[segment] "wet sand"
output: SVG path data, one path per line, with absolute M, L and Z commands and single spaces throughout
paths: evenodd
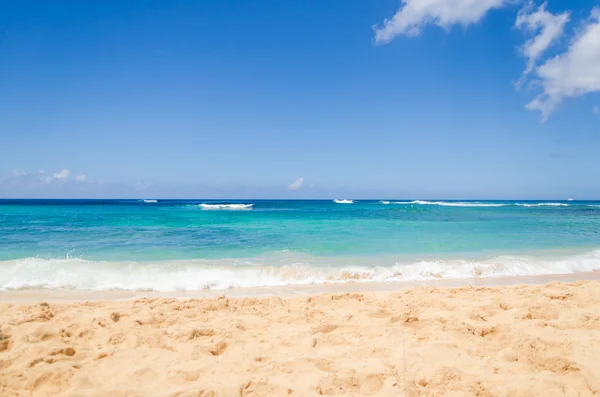
M 409 288 L 428 286 L 442 288 L 468 286 L 508 286 L 520 284 L 544 284 L 552 282 L 566 282 L 600 280 L 600 271 L 598 272 L 585 272 L 566 274 L 528 276 L 449 279 L 439 279 L 399 282 L 355 282 L 332 284 L 293 285 L 285 286 L 241 288 L 188 291 L 129 291 L 117 290 L 101 291 L 60 289 L 46 290 L 22 290 L 0 291 L 0 302 L 25 303 L 35 303 L 41 301 L 63 303 L 69 302 L 107 300 L 122 300 L 144 298 L 172 298 L 183 299 L 226 296 L 232 298 L 277 296 L 283 298 L 289 298 L 295 296 L 305 296 L 325 294 L 329 293 L 364 292 L 388 292 L 397 291 Z

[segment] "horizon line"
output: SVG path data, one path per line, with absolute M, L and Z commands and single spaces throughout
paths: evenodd
M 339 200 L 343 199 L 350 200 L 377 201 L 386 201 L 390 200 L 405 201 L 537 201 L 542 200 L 565 201 L 600 201 L 600 198 L 594 199 L 579 199 L 569 198 L 565 199 L 551 198 L 528 198 L 530 199 L 518 198 L 493 199 L 461 198 L 454 199 L 448 198 L 352 198 L 346 197 L 342 198 L 338 197 L 322 198 L 248 198 L 250 197 L 240 198 L 225 197 L 215 198 L 159 198 L 127 197 L 97 198 L 91 197 L 87 198 L 77 197 L 0 197 L 0 200 L 137 200 L 141 201 L 145 200 L 170 201 L 184 200 L 193 201 L 212 200 L 210 201 L 221 200 L 225 200 L 238 201 L 243 200 L 266 201 L 276 200 L 281 201 L 314 201 Z

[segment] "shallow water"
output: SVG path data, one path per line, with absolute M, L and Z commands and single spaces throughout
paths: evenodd
M 0 289 L 53 288 L 148 290 L 170 291 L 357 281 L 396 281 L 547 274 L 562 274 L 600 269 L 600 202 L 562 201 L 476 201 L 416 200 L 348 201 L 158 200 L 150 198 L 143 200 L 0 200 Z

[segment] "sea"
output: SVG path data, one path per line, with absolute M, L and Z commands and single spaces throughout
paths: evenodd
M 49 289 L 157 291 L 182 291 L 304 284 L 384 282 L 563 274 L 600 270 L 600 201 L 535 201 L 374 200 L 166 200 L 149 198 L 126 200 L 0 200 L 0 290 Z

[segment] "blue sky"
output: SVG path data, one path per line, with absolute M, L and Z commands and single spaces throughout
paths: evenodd
M 356 198 L 600 198 L 600 2 L 585 0 L 530 2 L 514 0 L 429 0 L 193 1 L 32 1 L 0 1 L 0 197 L 181 197 L 318 198 L 346 196 Z

